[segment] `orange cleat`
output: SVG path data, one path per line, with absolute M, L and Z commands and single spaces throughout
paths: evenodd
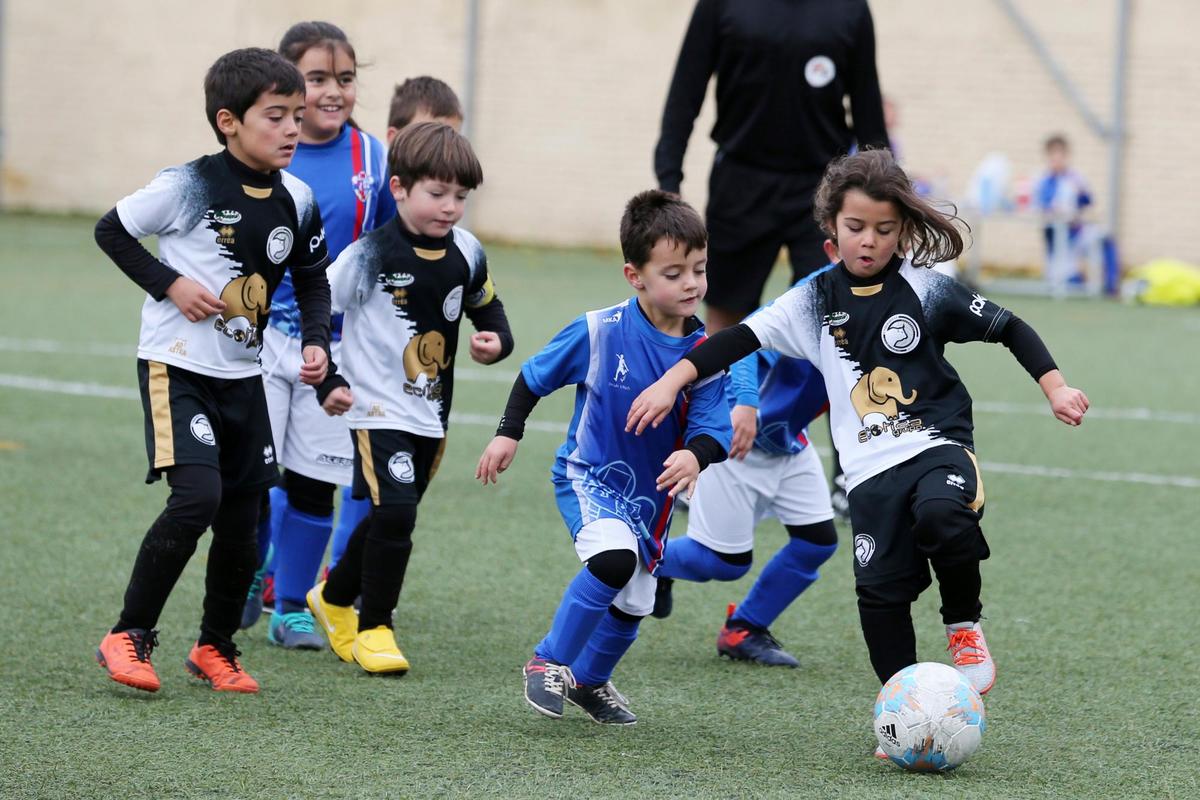
M 162 686 L 150 660 L 151 651 L 157 644 L 157 630 L 130 629 L 118 633 L 110 632 L 104 636 L 96 652 L 96 658 L 99 664 L 106 668 L 111 679 L 127 686 L 149 692 L 155 692 Z
M 246 693 L 256 693 L 260 690 L 257 681 L 242 669 L 237 657 L 240 653 L 232 643 L 220 646 L 202 645 L 197 642 L 193 647 L 184 663 L 188 671 L 197 678 L 210 684 L 213 690 Z

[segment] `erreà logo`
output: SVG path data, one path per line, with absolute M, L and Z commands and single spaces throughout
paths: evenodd
M 871 536 L 866 534 L 857 534 L 854 539 L 854 551 L 855 557 L 859 564 L 864 567 L 868 564 L 874 553 L 876 548 L 875 542 Z

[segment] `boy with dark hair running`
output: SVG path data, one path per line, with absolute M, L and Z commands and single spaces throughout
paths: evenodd
M 676 495 L 690 492 L 702 468 L 725 458 L 731 435 L 722 374 L 678 391 L 670 414 L 642 441 L 623 434 L 624 418 L 634 396 L 705 337 L 696 313 L 706 290 L 707 234 L 698 213 L 679 199 L 654 189 L 637 195 L 627 204 L 620 228 L 625 278 L 637 292 L 632 299 L 576 318 L 521 368 L 496 435 L 480 459 L 475 476 L 487 485 L 512 463 L 527 417 L 538 400 L 563 386 L 576 385 L 575 413 L 552 469 L 558 505 L 584 566 L 567 587 L 549 631 L 524 667 L 525 699 L 539 713 L 556 719 L 562 716 L 564 699 L 579 707 L 597 724 L 632 725 L 638 720 L 610 680 L 616 665 L 637 637 L 640 620 L 653 611 L 656 575 L 661 564 Z
M 301 379 L 326 393 L 338 383 L 328 358 L 330 308 L 326 248 L 320 215 L 307 185 L 284 172 L 296 149 L 304 107 L 304 82 L 296 68 L 271 50 L 254 48 L 232 51 L 214 62 L 205 79 L 207 117 L 225 151 L 162 171 L 148 186 L 121 200 L 96 226 L 96 242 L 149 295 L 143 307 L 138 362 L 149 462 L 148 484 L 166 475 L 171 490 L 165 508 L 147 532 L 135 562 L 118 622 L 100 643 L 96 657 L 114 681 L 150 692 L 161 687 L 149 656 L 157 643 L 156 626 L 165 602 L 207 527 L 213 530 L 200 635 L 184 663 L 189 671 L 219 691 L 258 692 L 258 683 L 241 668 L 233 638 L 255 569 L 257 514 L 262 491 L 277 479 L 275 457 L 258 359 L 262 331 L 273 290 L 290 270 L 304 321 Z M 162 260 L 151 255 L 137 239 L 157 234 Z
M 324 407 L 331 413 L 345 413 L 355 445 L 354 496 L 371 498 L 371 511 L 353 532 L 343 554 L 326 579 L 308 592 L 307 603 L 328 637 L 332 649 L 344 661 L 355 662 L 369 674 L 404 674 L 410 665 L 394 638 L 393 617 L 410 557 L 418 505 L 442 458 L 453 392 L 453 367 L 464 312 L 478 331 L 468 340 L 472 360 L 487 365 L 505 358 L 513 348 L 512 334 L 477 238 L 454 225 L 463 216 L 467 194 L 483 181 L 482 169 L 468 141 L 448 125 L 428 121 L 408 127 L 393 142 L 389 152 L 390 188 L 398 210 L 398 218 L 349 245 L 330 270 L 334 309 L 345 312 L 341 356 L 355 389 L 340 387 L 329 394 Z M 361 612 L 356 616 L 352 603 L 361 595 Z

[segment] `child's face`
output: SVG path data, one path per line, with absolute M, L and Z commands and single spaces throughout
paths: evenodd
M 433 116 L 427 108 L 422 107 L 418 109 L 411 121 L 407 124 L 411 125 L 423 122 L 435 122 L 447 125 L 454 129 L 457 132 L 461 132 L 462 118 L 457 116 L 449 117 L 439 117 Z M 386 142 L 389 148 L 396 135 L 400 132 L 401 128 L 389 126 L 386 135 Z
M 1052 145 L 1046 149 L 1047 167 L 1052 172 L 1059 173 L 1064 172 L 1067 168 L 1069 160 L 1069 153 L 1066 147 L 1059 145 Z
M 868 278 L 878 274 L 887 264 L 897 250 L 902 230 L 902 220 L 894 202 L 874 200 L 859 189 L 850 189 L 844 196 L 842 206 L 836 218 L 837 242 L 827 246 L 827 254 L 832 260 L 841 259 L 853 276 Z
M 430 178 L 418 179 L 408 191 L 402 186 L 398 177 L 393 176 L 389 185 L 396 203 L 399 215 L 406 228 L 412 233 L 434 238 L 444 237 L 463 216 L 467 196 L 470 190 L 454 182 L 447 182 Z
M 252 169 L 268 172 L 287 168 L 294 155 L 304 117 L 305 101 L 300 94 L 286 95 L 265 91 L 239 120 L 228 109 L 219 109 L 216 118 L 218 127 L 226 138 L 226 144 L 232 155 Z
M 306 90 L 306 110 L 302 132 L 302 142 L 317 144 L 330 141 L 336 137 L 353 112 L 356 100 L 356 63 L 343 48 L 315 46 L 308 49 L 297 62 L 297 67 L 305 78 Z
M 686 246 L 664 237 L 656 242 L 646 263 L 639 269 L 627 263 L 624 270 L 626 277 L 649 307 L 649 313 L 672 319 L 683 319 L 695 315 L 707 291 L 707 248 L 686 251 Z

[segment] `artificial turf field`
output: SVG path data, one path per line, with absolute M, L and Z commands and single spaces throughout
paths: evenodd
M 627 296 L 613 253 L 489 247 L 490 263 L 516 334 L 516 354 L 495 368 L 463 363 L 445 460 L 421 507 L 409 575 L 397 615 L 398 641 L 414 666 L 404 679 L 373 679 L 329 653 L 284 652 L 266 643 L 264 622 L 239 636 L 245 665 L 264 685 L 259 696 L 219 696 L 188 676 L 181 665 L 198 627 L 207 536 L 165 609 L 155 663 L 165 685 L 153 696 L 108 681 L 92 654 L 116 616 L 138 543 L 166 497 L 163 483 L 148 487 L 134 363 L 141 294 L 93 245 L 90 220 L 0 215 L 0 490 L 2 497 L 0 712 L 0 797 L 780 797 L 1191 798 L 1200 796 L 1200 717 L 1198 705 L 1200 446 L 1200 313 L 1093 303 L 998 297 L 1039 330 L 1070 382 L 1088 392 L 1093 409 L 1079 430 L 1053 420 L 1038 389 L 1002 346 L 952 345 L 948 354 L 976 399 L 976 440 L 988 497 L 985 525 L 994 556 L 984 564 L 985 629 L 999 668 L 982 749 L 969 764 L 946 776 L 909 775 L 872 759 L 871 707 L 877 688 L 858 629 L 846 525 L 839 525 L 842 546 L 816 583 L 772 630 L 803 663 L 799 671 L 761 668 L 719 660 L 713 644 L 727 603 L 739 600 L 785 535 L 774 520 L 760 525 L 755 572 L 735 584 L 677 584 L 674 616 L 643 623 L 641 636 L 613 678 L 640 718 L 633 729 L 603 729 L 571 706 L 561 722 L 535 715 L 522 699 L 520 667 L 548 625 L 563 588 L 579 565 L 554 505 L 547 472 L 570 411 L 570 391 L 546 399 L 499 488 L 474 484 L 474 464 L 493 431 L 515 369 L 572 316 Z M 922 659 L 946 659 L 935 592 L 928 592 L 914 609 Z

